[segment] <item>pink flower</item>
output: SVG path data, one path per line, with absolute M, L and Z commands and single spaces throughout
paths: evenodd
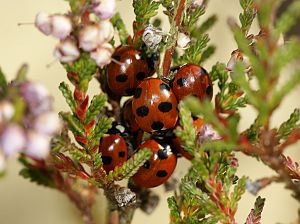
M 73 40 L 67 39 L 62 41 L 56 46 L 56 47 L 53 53 L 54 57 L 55 57 L 60 61 L 64 63 L 72 62 L 79 58 L 80 54 L 79 50 L 76 45 L 76 44 Z
M 91 58 L 95 61 L 98 66 L 102 68 L 104 66 L 110 63 L 111 61 L 111 57 L 114 50 L 112 46 L 108 43 L 105 43 L 99 47 L 94 51 L 90 53 Z
M 3 121 L 7 121 L 9 120 L 13 117 L 15 110 L 13 106 L 10 102 L 6 101 L 2 101 L 1 103 L 0 101 L 0 123 L 5 122 Z
M 19 152 L 24 149 L 26 141 L 25 134 L 22 128 L 15 124 L 11 124 L 9 125 L 3 129 L 3 131 L 0 135 L 0 149 L 3 151 L 4 155 L 9 156 Z
M 45 159 L 48 155 L 50 151 L 50 139 L 48 136 L 38 133 L 34 131 L 29 131 L 27 135 L 27 141 L 25 153 L 37 159 Z
M 50 35 L 52 32 L 52 27 L 50 15 L 44 12 L 39 12 L 36 16 L 35 21 L 35 25 L 40 31 L 46 35 Z
M 40 115 L 35 119 L 34 124 L 33 126 L 36 131 L 42 134 L 48 135 L 52 135 L 56 133 L 60 130 L 61 126 L 61 124 L 57 114 L 53 112 L 47 112 Z
M 57 14 L 56 14 L 52 16 L 51 17 L 52 32 L 51 34 L 55 37 L 61 40 L 62 40 L 69 36 L 72 30 L 72 24 L 70 18 L 66 17 L 68 16 Z
M 221 139 L 221 136 L 215 131 L 211 125 L 207 124 L 205 124 L 200 131 L 198 135 L 198 142 L 201 144 L 205 142 L 213 140 L 217 140 Z
M 115 0 L 94 0 L 93 2 L 94 6 L 92 9 L 96 16 L 103 20 L 109 19 L 112 18 L 115 13 L 116 4 Z

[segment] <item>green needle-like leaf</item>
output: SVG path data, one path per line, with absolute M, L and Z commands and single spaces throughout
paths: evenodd
M 76 117 L 70 113 L 64 112 L 60 112 L 59 114 L 62 119 L 66 122 L 67 122 L 68 126 L 74 135 L 76 136 L 80 135 L 78 136 L 84 137 L 85 135 L 84 127 L 80 122 L 77 117 Z
M 59 86 L 59 89 L 62 93 L 64 97 L 72 112 L 75 113 L 76 111 L 76 103 L 73 96 L 72 91 L 70 89 L 69 85 L 67 83 L 63 82 L 61 82 Z
M 85 124 L 87 124 L 92 121 L 92 120 L 96 118 L 96 117 L 100 112 L 100 111 L 103 107 L 107 100 L 107 96 L 103 94 L 99 94 L 101 95 L 95 95 L 92 100 L 87 112 L 85 116 Z

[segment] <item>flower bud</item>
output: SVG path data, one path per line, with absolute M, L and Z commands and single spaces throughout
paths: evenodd
M 116 4 L 115 0 L 100 0 L 100 3 L 99 0 L 95 0 L 94 2 L 93 0 L 94 6 L 92 10 L 95 14 L 98 17 L 103 20 L 109 19 L 112 18 L 115 13 Z
M 29 82 L 25 82 L 21 84 L 20 89 L 21 94 L 28 105 L 27 104 L 29 111 L 36 115 L 37 115 L 41 113 L 46 112 L 52 109 L 52 99 L 50 96 L 48 91 L 42 84 Z
M 50 35 L 52 33 L 52 29 L 51 18 L 47 13 L 43 12 L 39 12 L 36 16 L 35 21 L 35 25 L 42 33 L 46 35 Z
M 208 142 L 212 140 L 217 140 L 221 139 L 221 136 L 216 132 L 218 131 L 214 130 L 212 126 L 208 124 L 204 124 L 204 125 L 200 131 L 197 138 L 198 138 L 198 143 L 201 144 L 205 142 Z
M 10 125 L 6 127 L 0 135 L 0 150 L 1 148 L 4 154 L 4 155 L 9 156 L 13 154 L 17 153 L 24 149 L 26 141 L 24 132 L 22 128 L 15 124 L 10 124 Z
M 47 136 L 33 131 L 29 131 L 27 137 L 26 151 L 25 152 L 26 154 L 31 156 L 37 159 L 44 159 L 48 156 L 50 149 L 50 138 Z
M 204 2 L 204 0 L 193 0 L 192 5 L 193 8 L 197 8 L 202 6 Z
M 48 135 L 52 135 L 58 132 L 59 131 L 61 126 L 60 121 L 57 114 L 53 112 L 47 112 L 38 116 L 34 122 L 34 124 L 33 126 L 36 131 L 42 134 Z
M 187 47 L 188 43 L 189 45 L 190 39 L 187 35 L 186 35 L 183 33 L 178 33 L 177 46 L 181 48 L 183 48 Z
M 3 121 L 7 121 L 9 120 L 13 117 L 15 110 L 13 106 L 10 102 L 6 101 L 2 101 L 1 103 L 0 101 L 0 123 L 5 122 Z
M 106 21 L 101 21 L 99 24 L 99 43 L 102 44 L 102 43 L 110 41 L 113 37 L 114 33 L 114 29 L 112 23 L 110 21 L 104 20 Z
M 56 14 L 51 17 L 52 31 L 52 35 L 57 38 L 61 40 L 62 40 L 69 36 L 72 30 L 72 25 L 71 21 L 68 17 L 63 15 Z
M 111 57 L 114 50 L 112 46 L 108 43 L 104 43 L 104 44 L 97 48 L 96 51 L 91 52 L 90 54 L 91 58 L 95 61 L 98 66 L 102 68 L 104 66 L 110 63 L 111 61 Z
M 99 26 L 97 25 L 86 25 L 79 33 L 79 46 L 85 51 L 89 52 L 94 50 L 98 47 L 99 43 Z
M 74 41 L 70 40 L 71 39 L 68 39 L 61 41 L 56 47 L 53 53 L 54 57 L 58 59 L 60 61 L 64 63 L 72 62 L 76 60 L 80 55 L 79 49 L 77 47 Z

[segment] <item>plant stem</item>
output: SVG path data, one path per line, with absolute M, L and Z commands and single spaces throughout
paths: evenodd
M 163 70 L 163 76 L 165 76 L 165 78 L 168 74 L 170 69 L 172 56 L 175 48 L 176 47 L 172 46 L 166 52 L 164 57 Z M 181 20 L 181 18 L 185 3 L 185 0 L 180 0 L 179 5 L 177 11 L 177 13 L 175 17 L 175 26 L 178 27 L 179 27 Z

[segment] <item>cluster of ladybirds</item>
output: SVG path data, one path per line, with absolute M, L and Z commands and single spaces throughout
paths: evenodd
M 116 123 L 106 136 L 101 139 L 100 146 L 104 168 L 108 172 L 124 162 L 131 156 L 140 149 L 147 148 L 152 151 L 152 156 L 138 171 L 132 178 L 133 182 L 138 186 L 148 188 L 157 186 L 165 182 L 171 175 L 176 167 L 177 157 L 181 155 L 189 159 L 194 158 L 181 147 L 181 140 L 174 135 L 172 130 L 178 125 L 178 112 L 177 105 L 186 95 L 193 95 L 197 97 L 201 100 L 207 99 L 211 100 L 213 92 L 212 84 L 208 74 L 204 68 L 194 64 L 187 64 L 174 70 L 175 75 L 173 79 L 169 81 L 164 81 L 161 79 L 152 77 L 155 71 L 153 62 L 146 57 L 139 51 L 130 46 L 119 46 L 113 55 L 113 61 L 108 65 L 107 70 L 106 81 L 102 87 L 110 97 L 133 96 L 124 103 L 121 109 L 121 123 L 125 131 L 119 131 L 116 127 L 120 127 L 120 123 Z M 199 133 L 205 122 L 200 118 L 196 118 L 193 123 Z M 149 133 L 151 137 L 143 142 L 144 131 Z

